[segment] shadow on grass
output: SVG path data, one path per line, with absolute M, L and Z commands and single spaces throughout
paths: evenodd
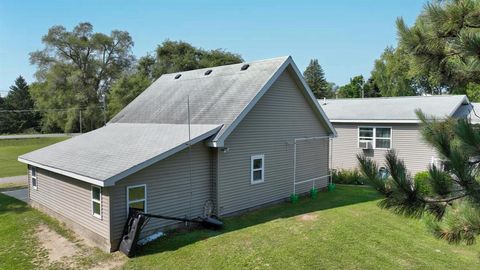
M 30 207 L 24 202 L 9 196 L 0 193 L 0 216 L 3 214 L 13 213 L 16 214 L 20 214 L 30 210 Z
M 287 202 L 276 204 L 237 216 L 221 219 L 225 222 L 224 230 L 216 231 L 201 229 L 184 232 L 169 232 L 166 237 L 161 238 L 142 247 L 138 250 L 137 257 L 168 251 L 172 251 L 205 239 L 249 227 L 264 223 L 281 218 L 287 218 L 312 212 L 330 209 L 370 201 L 379 199 L 380 197 L 376 191 L 371 188 L 363 186 L 342 186 L 338 185 L 336 190 L 332 192 L 320 192 L 315 200 L 308 197 L 302 197 L 295 205 Z

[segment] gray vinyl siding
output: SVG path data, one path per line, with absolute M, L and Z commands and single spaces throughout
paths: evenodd
M 323 136 L 328 135 L 324 126 L 307 101 L 289 71 L 285 71 L 241 122 L 225 141 L 226 153 L 218 151 L 218 170 L 219 214 L 223 215 L 246 209 L 289 197 L 293 190 L 293 143 L 295 138 Z M 299 151 L 298 154 L 303 173 L 302 177 L 321 176 L 328 174 L 328 138 L 326 144 L 314 143 L 314 151 Z M 250 172 L 251 155 L 264 154 L 265 158 L 265 182 L 251 185 Z M 297 186 L 297 193 L 307 192 L 313 186 L 309 183 Z M 323 187 L 327 185 L 327 179 L 317 182 L 317 187 Z M 312 154 L 317 157 L 312 159 Z
M 435 150 L 422 140 L 418 124 L 372 124 L 334 123 L 338 136 L 332 140 L 332 168 L 337 169 L 352 169 L 358 167 L 356 156 L 357 153 L 364 153 L 376 161 L 382 166 L 385 166 L 385 157 L 386 150 L 377 149 L 371 150 L 362 150 L 358 148 L 358 126 L 383 126 L 392 128 L 392 146 L 397 152 L 399 157 L 403 159 L 408 170 L 413 174 L 417 172 L 426 170 L 433 157 L 437 157 Z
M 158 162 L 116 183 L 114 187 L 109 188 L 111 193 L 111 202 L 112 206 L 111 211 L 112 218 L 111 231 L 113 241 L 120 239 L 124 224 L 126 220 L 127 210 L 126 192 L 128 186 L 146 184 L 147 188 L 147 212 L 157 214 L 179 217 L 184 217 L 189 215 L 195 217 L 203 215 L 203 206 L 206 201 L 212 199 L 212 185 L 211 150 L 202 142 L 192 146 L 191 159 L 191 171 L 192 179 L 191 183 L 192 191 L 191 211 L 189 210 L 190 202 L 189 159 L 188 155 L 189 153 L 188 149 L 182 151 L 164 160 Z M 145 228 L 144 232 L 155 230 L 179 222 L 175 221 L 152 219 Z
M 108 240 L 109 238 L 109 224 L 110 220 L 109 211 L 109 197 L 104 188 L 102 188 L 102 219 L 94 217 L 92 212 L 91 189 L 91 184 L 38 168 L 36 169 L 38 189 L 33 189 L 31 183 L 31 171 L 29 168 L 29 197 L 32 202 L 37 203 L 55 213 L 70 220 L 83 227 L 95 233 Z

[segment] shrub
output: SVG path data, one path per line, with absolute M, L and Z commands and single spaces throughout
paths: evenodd
M 414 177 L 414 181 L 419 191 L 423 194 L 428 195 L 432 195 L 432 188 L 430 184 L 430 175 L 428 171 L 423 171 L 416 173 Z
M 360 185 L 364 185 L 366 183 L 365 182 L 359 171 L 357 169 L 349 170 L 345 169 L 342 169 L 338 170 L 333 170 L 332 173 L 332 179 L 333 183 L 340 184 Z

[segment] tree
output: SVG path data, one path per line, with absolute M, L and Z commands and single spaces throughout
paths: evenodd
M 29 92 L 29 86 L 23 77 L 19 76 L 15 81 L 15 84 L 11 86 L 8 95 L 4 98 L 2 108 L 2 110 L 6 111 L 1 113 L 2 126 L 0 128 L 0 133 L 21 133 L 29 129 L 38 129 L 39 121 L 39 114 L 36 112 L 30 110 L 34 109 L 34 103 Z
M 428 169 L 428 179 L 427 188 L 422 187 L 420 183 L 411 178 L 403 161 L 399 159 L 393 150 L 387 153 L 385 159 L 391 177 L 387 180 L 381 178 L 377 172 L 378 165 L 371 159 L 362 155 L 357 156 L 362 173 L 369 182 L 386 197 L 380 202 L 380 206 L 392 210 L 396 213 L 419 218 L 423 216 L 427 217 L 427 224 L 436 236 L 452 243 L 464 242 L 468 244 L 473 244 L 480 233 L 480 183 L 479 179 L 480 149 L 480 126 L 471 124 L 467 119 L 457 120 L 449 119 L 445 121 L 430 120 L 421 112 L 416 112 L 422 123 L 421 131 L 425 140 L 437 150 L 441 157 L 443 164 L 442 168 L 432 164 Z
M 156 48 L 156 62 L 154 66 L 153 77 L 158 78 L 163 74 L 197 69 L 223 65 L 239 63 L 243 61 L 240 55 L 228 52 L 221 49 L 211 50 L 205 50 L 194 46 L 184 41 L 174 41 L 166 40 Z
M 186 42 L 180 41 L 171 41 L 167 40 L 157 47 L 155 56 L 148 55 L 141 58 L 137 63 L 134 71 L 126 72 L 122 76 L 112 87 L 109 97 L 109 115 L 113 116 L 140 94 L 156 79 L 163 74 L 189 70 L 238 63 L 244 60 L 237 54 L 231 53 L 220 49 L 208 50 L 197 48 Z
M 471 102 L 480 102 L 480 85 L 479 83 L 475 83 L 471 82 L 466 85 L 466 94 Z
M 434 1 L 426 4 L 423 11 L 411 28 L 407 26 L 401 17 L 397 21 L 397 26 L 399 38 L 399 45 L 407 51 L 413 58 L 411 70 L 413 76 L 419 78 L 426 90 L 434 94 L 439 94 L 444 92 L 453 93 L 465 93 L 465 87 L 469 82 L 480 83 L 480 2 L 476 0 L 446 0 L 444 1 Z
M 42 50 L 30 53 L 30 61 L 38 67 L 36 74 L 38 82 L 31 86 L 32 94 L 38 108 L 45 110 L 43 121 L 43 129 L 70 132 L 79 130 L 79 111 L 82 110 L 84 130 L 91 130 L 103 125 L 103 115 L 100 101 L 102 96 L 108 93 L 112 85 L 125 71 L 129 69 L 134 59 L 131 50 L 133 42 L 128 32 L 115 30 L 109 35 L 93 32 L 93 26 L 89 23 L 79 23 L 72 31 L 68 31 L 62 26 L 52 26 L 42 40 L 46 47 Z M 60 111 L 56 109 L 64 109 L 67 111 Z
M 147 88 L 149 87 L 153 80 L 153 67 L 155 63 L 155 59 L 152 56 L 148 55 L 141 58 L 137 64 L 135 72 L 123 75 L 112 87 L 108 100 L 108 113 L 111 118 L 120 111 Z
M 341 98 L 359 98 L 364 97 L 364 91 L 363 93 L 365 82 L 365 81 L 362 75 L 360 75 L 354 77 L 350 79 L 350 83 L 340 87 L 337 92 L 338 97 Z
M 399 48 L 395 49 L 391 47 L 387 47 L 379 59 L 375 60 L 374 68 L 371 74 L 371 78 L 380 91 L 381 96 L 387 97 L 390 96 L 411 96 L 416 94 L 415 82 L 410 73 L 410 56 L 405 52 L 403 48 Z
M 317 59 L 312 59 L 307 67 L 304 72 L 303 75 L 308 85 L 317 99 L 324 98 L 329 98 L 333 97 L 333 91 L 331 86 L 325 78 L 324 72 Z

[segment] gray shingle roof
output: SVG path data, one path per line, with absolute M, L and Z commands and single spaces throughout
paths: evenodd
M 127 106 L 112 119 L 110 123 L 158 123 L 183 124 L 187 122 L 187 95 L 190 100 L 191 124 L 224 124 L 223 129 L 216 135 L 217 139 L 240 114 L 243 110 L 252 100 L 280 67 L 284 64 L 288 57 L 281 57 L 272 59 L 251 62 L 247 70 L 241 71 L 241 68 L 245 63 L 167 74 L 163 75 L 149 87 L 136 99 Z M 206 70 L 213 70 L 209 75 L 205 75 Z M 182 74 L 180 78 L 174 79 L 178 74 Z
M 145 124 L 123 123 L 112 123 L 104 127 L 47 147 L 20 156 L 19 160 L 24 160 L 39 167 L 46 166 L 50 169 L 58 169 L 72 177 L 99 185 L 109 185 L 121 178 L 155 162 L 169 156 L 169 152 L 173 153 L 187 147 L 188 139 L 188 125 L 182 124 Z M 221 125 L 191 125 L 191 132 L 192 144 L 215 134 L 220 129 Z
M 440 96 L 425 96 L 403 97 L 374 98 L 354 99 L 335 99 L 323 101 L 319 100 L 321 106 L 332 122 L 365 122 L 369 121 L 378 122 L 419 122 L 414 110 L 420 109 L 427 114 L 437 118 L 442 118 L 448 116 L 452 116 L 462 104 L 468 104 L 468 99 L 463 95 L 442 95 Z
M 107 126 L 63 142 L 21 156 L 18 160 L 82 180 L 101 185 L 109 185 L 131 173 L 164 158 L 166 154 L 173 153 L 187 142 L 188 110 L 190 114 L 193 136 L 204 139 L 211 136 L 210 142 L 212 146 L 220 147 L 227 136 L 263 95 L 280 74 L 288 67 L 295 72 L 297 82 L 308 98 L 309 103 L 333 135 L 335 130 L 309 90 L 291 57 L 282 57 L 267 60 L 248 62 L 248 69 L 242 69 L 245 63 L 202 69 L 163 75 L 113 118 Z M 212 71 L 207 74 L 207 69 Z

